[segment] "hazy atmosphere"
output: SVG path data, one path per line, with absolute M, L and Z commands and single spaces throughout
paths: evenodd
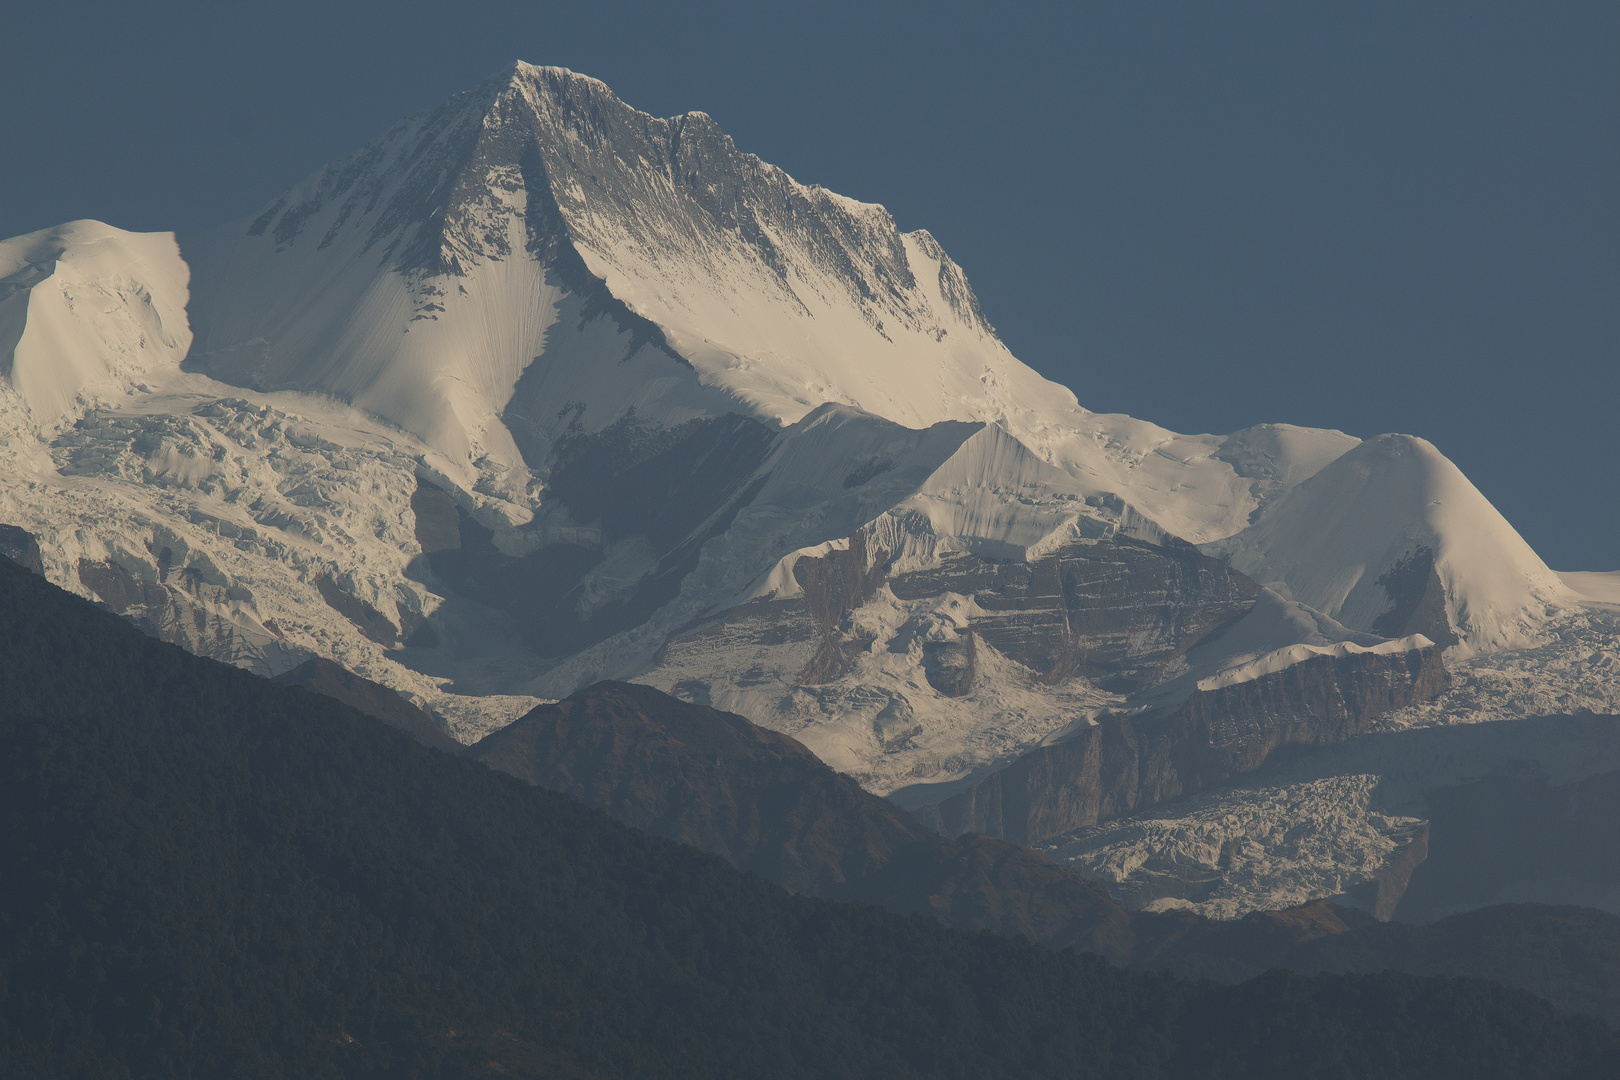
M 1122 411 L 1186 432 L 1225 432 L 1268 420 L 1341 429 L 1358 436 L 1404 431 L 1437 443 L 1555 569 L 1617 569 L 1620 303 L 1620 9 L 1611 4 L 1358 5 L 1339 14 L 1290 4 L 1144 4 L 1078 12 L 1069 5 L 757 5 L 483 4 L 465 8 L 402 4 L 275 4 L 230 13 L 212 5 L 28 5 L 8 14 L 8 37 L 43 45 L 9 51 L 0 78 L 9 106 L 0 118 L 0 237 L 90 216 L 130 230 L 198 229 L 253 212 L 288 184 L 517 58 L 593 74 L 633 106 L 661 116 L 702 109 L 748 150 L 807 182 L 889 207 L 903 229 L 927 228 L 964 268 L 1011 351 L 1098 411 Z

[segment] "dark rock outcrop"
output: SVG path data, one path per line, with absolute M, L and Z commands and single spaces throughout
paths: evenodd
M 806 556 L 795 561 L 793 573 L 803 592 L 804 605 L 821 636 L 821 646 L 796 679 L 800 684 L 817 685 L 832 682 L 847 672 L 856 656 L 871 644 L 872 639 L 841 634 L 841 624 L 850 613 L 873 597 L 884 581 L 887 556 L 881 549 L 869 553 L 865 533 L 859 530 L 850 537 L 846 548 L 833 550 L 825 556 Z
M 36 537 L 22 528 L 7 524 L 0 524 L 0 555 L 13 561 L 34 573 L 44 576 L 45 572 L 41 552 Z
M 948 835 L 976 832 L 1026 844 L 1210 788 L 1257 768 L 1281 746 L 1341 742 L 1366 730 L 1374 717 L 1439 694 L 1449 683 L 1437 645 L 1404 653 L 1314 657 L 1251 681 L 1195 693 L 1170 713 L 1151 718 L 1109 715 L 1061 743 L 1037 749 L 979 783 L 933 807 L 917 810 L 918 817 Z
M 601 682 L 560 703 L 545 705 L 467 749 L 468 756 L 539 786 L 563 791 L 636 827 L 714 852 L 796 892 L 934 914 L 949 925 L 1017 934 L 1057 946 L 1073 945 L 1122 959 L 1130 950 L 1129 916 L 1099 887 L 1027 849 L 983 836 L 948 840 L 926 829 L 901 810 L 827 767 L 800 743 L 734 715 L 681 701 L 646 686 Z
M 793 572 L 804 593 L 803 604 L 822 641 L 795 681 L 814 686 L 841 678 L 873 640 L 848 631 L 844 620 L 886 584 L 901 601 L 924 599 L 950 592 L 971 595 L 982 614 L 973 616 L 967 633 L 953 641 L 931 642 L 924 652 L 924 674 L 931 686 L 947 696 L 964 696 L 974 684 L 979 639 L 1029 668 L 1051 684 L 1081 675 L 1107 688 L 1127 692 L 1149 686 L 1186 650 L 1251 609 L 1259 586 L 1223 561 L 1206 556 L 1171 536 L 1157 544 L 1125 536 L 1071 542 L 1054 553 L 1031 562 L 1000 563 L 965 553 L 948 554 L 933 569 L 887 575 L 887 552 L 869 547 L 865 531 L 856 531 L 845 549 L 797 560 Z
M 1419 546 L 1376 579 L 1390 600 L 1390 606 L 1372 625 L 1373 632 L 1386 637 L 1398 638 L 1421 633 L 1442 647 L 1456 644 L 1459 640 L 1446 608 L 1445 589 L 1434 567 L 1434 551 L 1426 546 Z
M 1212 632 L 1249 611 L 1260 587 L 1222 560 L 1211 558 L 1170 537 L 1161 545 L 1117 535 L 1097 541 L 1075 541 L 1033 562 L 996 563 L 967 554 L 948 555 L 937 568 L 893 576 L 888 583 L 898 598 L 910 600 L 952 592 L 970 595 L 985 614 L 972 620 L 972 629 L 988 644 L 1053 682 L 1081 675 L 1106 688 L 1128 692 L 1152 684 L 1169 663 Z
M 961 697 L 970 692 L 976 675 L 977 661 L 976 634 L 970 629 L 953 640 L 927 642 L 923 648 L 923 665 L 925 677 L 934 690 L 951 697 Z
M 1423 821 L 1404 830 L 1400 846 L 1389 855 L 1370 880 L 1355 888 L 1339 899 L 1344 903 L 1369 911 L 1379 922 L 1388 922 L 1394 917 L 1415 872 L 1429 855 L 1430 822 Z
M 399 630 L 383 613 L 369 603 L 343 589 L 330 575 L 323 574 L 316 576 L 315 583 L 321 596 L 326 603 L 356 626 L 366 638 L 386 648 L 397 646 L 400 640 Z
M 453 739 L 433 714 L 413 704 L 395 691 L 357 675 L 328 659 L 315 657 L 271 680 L 284 685 L 296 686 L 337 700 L 407 733 L 426 746 L 453 753 L 461 753 L 463 745 Z

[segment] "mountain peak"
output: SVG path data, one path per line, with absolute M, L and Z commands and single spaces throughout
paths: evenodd
M 705 414 L 734 410 L 774 424 L 791 423 L 825 401 L 842 401 L 917 428 L 944 420 L 999 419 L 1058 390 L 1013 359 L 995 336 L 963 272 L 925 232 L 902 234 L 886 210 L 807 185 L 745 152 L 704 112 L 660 119 L 628 106 L 601 82 L 566 69 L 514 62 L 466 94 L 408 120 L 280 196 L 254 218 L 186 242 L 187 259 L 205 270 L 193 302 L 200 338 L 189 365 L 229 382 L 264 389 L 319 389 L 379 413 L 460 459 L 478 448 L 516 465 L 514 445 L 494 429 L 521 372 L 546 349 L 547 290 L 559 289 L 630 336 L 615 355 L 647 342 L 698 373 Z M 447 334 L 459 306 L 476 305 L 479 342 L 441 341 L 422 372 L 401 376 L 402 357 Z M 593 431 L 617 418 L 594 408 L 582 421 Z M 476 372 L 443 356 L 471 348 Z M 444 404 L 445 395 L 473 393 L 482 405 Z M 285 290 L 283 301 L 262 304 L 264 289 Z
M 1240 570 L 1355 629 L 1393 636 L 1420 631 L 1436 641 L 1459 643 L 1461 654 L 1532 644 L 1550 611 L 1569 600 L 1567 590 L 1512 527 L 1449 459 L 1424 438 L 1386 433 L 1360 443 L 1279 498 L 1251 528 L 1222 544 Z

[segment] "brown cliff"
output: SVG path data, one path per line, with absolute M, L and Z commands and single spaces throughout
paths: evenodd
M 872 598 L 883 582 L 887 553 L 880 549 L 873 550 L 869 559 L 865 532 L 858 531 L 849 538 L 848 548 L 831 550 L 826 556 L 803 556 L 794 563 L 793 573 L 803 592 L 804 606 L 815 625 L 821 642 L 816 653 L 796 678 L 800 684 L 817 685 L 835 681 L 849 670 L 854 658 L 871 644 L 870 638 L 848 637 L 840 633 L 842 621 L 854 610 Z
M 1155 717 L 1107 716 L 1061 743 L 1035 750 L 956 796 L 917 812 L 917 817 L 945 834 L 980 833 L 1030 845 L 1078 828 L 1207 789 L 1257 768 L 1280 746 L 1341 742 L 1366 730 L 1376 716 L 1438 695 L 1449 683 L 1437 645 L 1404 653 L 1314 657 L 1248 682 L 1195 693 L 1171 712 Z

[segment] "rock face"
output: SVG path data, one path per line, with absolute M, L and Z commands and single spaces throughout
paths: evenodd
M 973 831 L 1029 845 L 1079 827 L 1210 788 L 1259 767 L 1280 746 L 1341 742 L 1363 731 L 1382 713 L 1436 696 L 1449 684 L 1437 645 L 1404 653 L 1314 657 L 1254 680 L 1197 692 L 1168 714 L 1155 717 L 1106 716 L 1061 743 L 1034 751 L 958 795 L 916 813 L 947 836 Z
M 1019 934 L 1058 946 L 1073 945 L 1122 959 L 1130 949 L 1129 917 L 1102 889 L 1031 851 L 986 836 L 949 841 L 923 827 L 903 811 L 828 768 L 798 742 L 728 713 L 680 701 L 646 686 L 603 682 L 554 705 L 545 705 L 466 750 L 468 756 L 537 785 L 563 791 L 631 825 L 717 853 L 796 892 L 934 914 L 951 926 Z
M 393 647 L 399 644 L 400 636 L 398 630 L 390 620 L 371 604 L 347 592 L 328 574 L 321 574 L 316 577 L 317 590 L 325 602 L 355 625 L 367 638 L 384 647 Z
M 1425 822 L 1412 830 L 1410 840 L 1392 854 L 1366 889 L 1368 896 L 1347 898 L 1353 900 L 1360 900 L 1379 922 L 1388 922 L 1393 918 L 1409 886 L 1413 874 L 1428 856 L 1430 829 L 1429 822 Z
M 926 680 L 935 690 L 949 697 L 962 697 L 971 691 L 976 673 L 976 636 L 971 627 L 955 641 L 928 641 L 923 647 L 923 667 Z
M 857 608 L 871 599 L 884 580 L 885 554 L 880 551 L 869 554 L 865 532 L 856 532 L 845 549 L 831 551 L 827 556 L 799 558 L 794 565 L 793 574 L 801 589 L 805 611 L 818 633 L 821 645 L 796 680 L 801 684 L 813 685 L 831 682 L 849 672 L 855 655 L 869 647 L 874 639 L 860 633 L 844 633 L 844 620 Z
M 395 691 L 359 676 L 326 659 L 316 657 L 271 680 L 285 685 L 296 686 L 332 698 L 404 731 L 426 746 L 453 753 L 460 753 L 464 747 L 447 733 L 443 725 L 429 712 L 413 704 Z
M 1319 897 L 1395 920 L 1427 919 L 1466 908 L 1521 900 L 1616 907 L 1615 847 L 1608 834 L 1615 810 L 1601 798 L 1602 776 L 1620 770 L 1620 727 L 1610 715 L 1576 714 L 1404 728 L 1401 716 L 1380 720 L 1374 730 L 1345 742 L 1287 749 L 1258 770 L 1208 792 L 1078 829 L 1038 845 L 1039 850 L 1086 877 L 1105 882 L 1126 908 L 1181 909 L 1217 919 L 1239 919 L 1252 912 L 1286 909 Z
M 0 555 L 8 558 L 34 573 L 44 576 L 45 572 L 40 549 L 36 538 L 30 533 L 16 526 L 0 524 Z
M 969 625 L 983 640 L 1053 683 L 1080 675 L 1107 689 L 1127 692 L 1149 685 L 1169 663 L 1208 634 L 1249 610 L 1260 588 L 1223 561 L 1205 556 L 1173 539 L 1157 545 L 1118 535 L 1103 541 L 1066 543 L 1053 554 L 1027 562 L 995 563 L 965 553 L 948 557 L 937 568 L 893 576 L 889 585 L 898 599 L 914 600 L 949 592 L 970 595 L 981 613 Z
M 1420 544 L 1410 555 L 1396 561 L 1394 565 L 1376 580 L 1390 598 L 1390 608 L 1371 624 L 1372 632 L 1391 638 L 1420 634 L 1443 646 L 1455 645 L 1459 640 L 1447 614 L 1445 589 L 1435 570 L 1434 551 Z

